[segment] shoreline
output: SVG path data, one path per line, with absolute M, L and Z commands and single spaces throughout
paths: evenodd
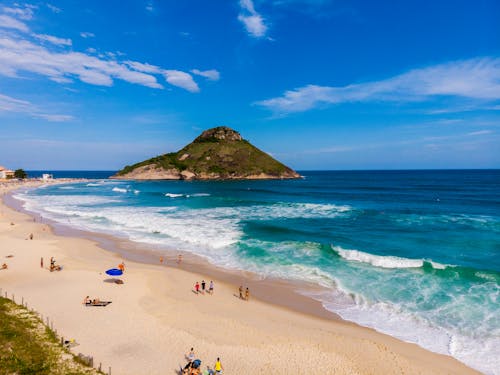
M 159 252 L 168 253 L 165 257 L 167 268 L 174 264 L 176 268 L 191 272 L 201 273 L 228 284 L 237 286 L 241 284 L 248 285 L 252 293 L 252 297 L 267 303 L 324 319 L 331 319 L 340 320 L 346 324 L 360 325 L 343 319 L 339 315 L 324 308 L 321 302 L 298 291 L 299 289 L 311 292 L 322 292 L 328 290 L 315 284 L 291 280 L 272 278 L 263 278 L 253 272 L 219 267 L 211 263 L 202 257 L 188 252 L 160 247 L 156 248 L 150 244 L 133 241 L 108 234 L 78 229 L 44 217 L 44 223 L 48 224 L 53 234 L 57 236 L 84 238 L 97 243 L 104 249 L 120 256 L 126 260 L 152 265 L 159 265 Z M 9 207 L 33 217 L 42 217 L 38 213 L 27 210 L 23 206 L 23 202 L 13 197 L 15 190 L 4 196 L 3 202 Z M 176 261 L 178 254 L 182 254 L 182 263 L 177 266 Z
M 212 335 L 208 341 L 231 352 L 227 346 L 232 345 L 239 347 L 243 343 L 253 349 L 233 352 L 230 357 L 221 354 L 227 373 L 250 373 L 245 369 L 253 369 L 254 373 L 268 373 L 270 367 L 255 367 L 255 358 L 248 357 L 249 353 L 257 354 L 261 365 L 272 366 L 267 357 L 271 351 L 271 358 L 282 356 L 286 361 L 275 369 L 273 373 L 305 373 L 317 371 L 325 373 L 325 368 L 341 373 L 477 373 L 452 357 L 430 352 L 420 347 L 341 319 L 324 308 L 321 303 L 294 291 L 293 283 L 275 279 L 256 280 L 253 274 L 236 275 L 228 270 L 221 270 L 205 261 L 201 264 L 198 259 L 186 256 L 181 267 L 148 263 L 143 259 L 133 259 L 137 250 L 142 250 L 145 246 L 110 236 L 60 227 L 55 223 L 53 234 L 46 223 L 33 222 L 32 216 L 12 210 L 2 198 L 2 224 L 9 220 L 22 221 L 24 226 L 38 229 L 34 241 L 23 241 L 23 245 L 39 242 L 37 236 L 46 237 L 49 242 L 78 243 L 80 249 L 66 249 L 57 246 L 58 257 L 68 261 L 68 269 L 64 268 L 61 275 L 83 269 L 87 271 L 105 260 L 118 264 L 121 256 L 128 256 L 126 276 L 128 280 L 129 269 L 134 270 L 134 283 L 142 284 L 142 288 L 135 287 L 138 300 L 148 300 L 150 305 L 137 315 L 142 324 L 153 324 L 158 330 L 172 330 L 172 318 L 166 318 L 160 306 L 178 315 L 170 305 L 165 306 L 165 300 L 175 303 L 184 302 L 199 311 L 190 311 L 191 315 L 200 315 L 211 321 L 214 311 L 220 312 L 215 321 L 221 320 L 229 329 L 218 327 L 229 336 L 234 334 L 235 327 L 244 327 L 246 335 L 239 333 L 239 341 L 229 337 L 215 339 Z M 190 288 L 195 281 L 212 277 L 216 285 L 216 296 L 196 296 L 187 289 L 168 294 L 164 287 L 157 285 L 159 280 L 170 282 L 175 281 Z M 202 341 L 207 339 L 206 333 L 193 333 L 188 314 L 184 317 L 182 305 L 179 320 L 174 319 L 177 336 L 191 335 Z M 252 290 L 252 299 L 249 304 L 232 297 L 242 281 Z M 122 297 L 119 293 L 132 288 L 127 279 L 125 285 L 117 287 L 100 282 L 97 289 L 116 292 L 113 298 Z M 204 298 L 209 305 L 221 292 L 223 296 L 206 315 L 206 305 L 199 306 L 199 300 L 193 306 L 193 298 Z M 146 372 L 129 372 L 134 373 L 165 373 L 170 367 L 157 366 Z M 92 337 L 85 338 L 92 354 L 98 345 Z M 178 362 L 183 363 L 182 354 L 189 350 L 187 341 L 177 354 Z M 25 285 L 22 289 L 28 291 L 32 285 L 25 280 L 17 280 L 17 284 Z M 151 295 L 159 295 L 166 292 L 166 297 L 151 300 Z M 54 274 L 39 274 L 43 282 Z M 286 341 L 288 350 L 275 351 Z M 127 362 L 121 373 L 128 373 L 131 364 Z M 236 364 L 232 361 L 244 358 L 249 362 Z M 204 365 L 209 364 L 216 358 L 204 358 Z M 108 251 L 108 246 L 116 246 L 117 253 Z M 75 329 L 74 324 L 66 322 L 68 330 Z M 331 357 L 333 363 L 326 365 L 323 360 Z M 143 271 L 147 271 L 156 276 L 143 276 Z M 4 283 L 4 273 L 0 273 L 0 282 Z M 308 363 L 308 372 L 300 366 Z M 65 285 L 66 293 L 71 293 L 71 288 Z M 164 356 L 167 346 L 159 350 Z M 128 303 L 129 309 L 131 301 L 123 300 L 119 303 Z M 115 361 L 112 356 L 103 362 Z M 0 251 L 0 257 L 5 257 L 4 251 Z M 114 309 L 118 304 L 113 303 L 110 310 Z M 10 285 L 16 288 L 15 279 Z M 260 345 L 264 347 L 263 351 L 257 350 Z M 309 366 L 319 366 L 314 371 Z M 90 271 L 94 279 L 96 271 Z M 328 314 L 322 316 L 320 309 Z M 5 215 L 3 207 L 9 210 Z M 32 263 L 37 262 L 37 255 Z M 3 227 L 0 236 L 4 235 Z

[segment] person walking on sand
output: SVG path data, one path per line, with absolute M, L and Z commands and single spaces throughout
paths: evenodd
M 239 298 L 242 299 L 243 299 L 243 288 L 240 284 L 239 291 Z
M 222 374 L 222 372 L 224 369 L 224 368 L 221 363 L 220 358 L 218 357 L 214 366 L 214 371 L 215 369 L 216 374 Z
M 245 293 L 245 300 L 248 301 L 249 301 L 250 294 L 249 289 L 247 286 Z
M 40 265 L 42 269 L 43 267 L 43 257 L 41 257 Z
M 204 296 L 205 293 L 206 283 L 203 279 L 201 283 L 201 291 Z
M 212 296 L 213 295 L 214 289 L 214 284 L 212 280 L 210 282 L 209 288 L 209 292 Z
M 189 363 L 192 363 L 194 361 L 195 357 L 194 348 L 191 348 L 189 352 L 186 355 L 187 361 L 188 359 Z
M 197 281 L 195 285 L 195 289 L 197 296 L 199 293 L 200 285 L 198 281 Z

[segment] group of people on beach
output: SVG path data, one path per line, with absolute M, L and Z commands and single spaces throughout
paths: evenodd
M 194 348 L 191 348 L 189 352 L 185 355 L 188 362 L 181 370 L 181 375 L 215 375 L 222 374 L 224 369 L 221 362 L 219 357 L 217 358 L 212 370 L 211 366 L 207 366 L 205 370 L 201 370 L 201 360 L 197 359 L 194 352 Z
M 245 301 L 249 301 L 250 295 L 249 289 L 247 286 L 244 292 L 243 290 L 243 286 L 241 285 L 240 284 L 239 291 L 239 298 L 245 300 Z
M 208 289 L 206 288 L 207 286 L 205 280 L 202 280 L 201 285 L 197 280 L 194 287 L 195 289 L 195 293 L 198 294 L 205 294 L 206 289 L 208 293 L 212 295 L 214 291 L 214 282 L 211 280 L 209 284 Z M 201 291 L 200 289 L 201 286 Z

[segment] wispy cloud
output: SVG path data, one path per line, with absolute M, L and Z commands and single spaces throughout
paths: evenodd
M 163 88 L 154 76 L 131 70 L 125 65 L 112 60 L 106 60 L 78 52 L 54 52 L 45 47 L 36 45 L 26 40 L 19 39 L 15 40 L 7 37 L 0 37 L 0 74 L 16 77 L 19 71 L 25 71 L 43 75 L 56 82 L 71 82 L 75 77 L 83 82 L 95 85 L 108 86 L 113 85 L 113 79 L 118 79 L 128 82 L 154 88 Z
M 192 92 L 199 92 L 200 90 L 197 84 L 189 73 L 183 71 L 163 68 L 138 62 L 130 61 L 121 62 L 117 60 L 118 53 L 105 52 L 95 55 L 96 49 L 87 49 L 87 53 L 52 48 L 48 45 L 42 45 L 34 41 L 48 42 L 59 47 L 72 46 L 72 40 L 51 35 L 30 33 L 29 27 L 24 23 L 5 14 L 0 14 L 0 29 L 15 29 L 17 33 L 0 34 L 0 75 L 17 78 L 21 72 L 29 72 L 45 76 L 53 81 L 61 83 L 70 83 L 76 79 L 89 84 L 103 86 L 112 86 L 115 79 L 156 89 L 164 88 L 155 75 L 160 76 L 169 84 Z M 212 79 L 219 73 L 214 70 L 199 72 L 206 77 Z M 83 32 L 79 34 L 86 38 L 94 35 L 88 32 Z M 11 11 L 19 16 L 22 13 Z
M 192 72 L 192 73 L 206 78 L 213 81 L 218 81 L 220 78 L 220 74 L 217 70 L 213 69 L 204 71 L 201 71 L 197 69 L 194 69 L 190 71 Z
M 259 38 L 264 37 L 266 33 L 268 28 L 263 17 L 256 11 L 252 0 L 240 0 L 240 5 L 241 9 L 237 19 L 243 24 L 248 33 L 253 37 Z
M 473 136 L 486 135 L 494 133 L 490 130 L 478 130 L 480 131 L 476 131 L 468 133 L 467 136 Z
M 23 32 L 28 32 L 29 30 L 28 26 L 24 23 L 10 16 L 3 14 L 1 15 L 0 16 L 0 27 L 5 28 L 17 30 Z
M 88 39 L 86 38 L 91 38 L 95 37 L 95 34 L 91 32 L 80 32 L 80 36 L 83 38 Z
M 388 101 L 399 102 L 424 101 L 438 96 L 447 97 L 458 97 L 481 101 L 491 101 L 500 100 L 500 58 L 477 58 L 467 60 L 457 61 L 409 71 L 385 80 L 352 84 L 342 87 L 310 85 L 285 92 L 282 96 L 257 102 L 256 104 L 269 109 L 276 113 L 284 114 L 304 111 L 327 105 L 350 102 Z
M 46 5 L 51 11 L 55 13 L 59 13 L 63 10 L 51 4 L 47 3 Z
M 73 44 L 72 43 L 71 39 L 66 39 L 44 34 L 32 34 L 35 38 L 43 41 L 47 41 L 51 43 L 57 45 L 66 46 L 70 46 Z
M 185 89 L 191 92 L 199 92 L 200 90 L 198 86 L 190 74 L 181 71 L 175 70 L 164 70 L 164 75 L 167 82 L 174 86 L 177 86 Z
M 33 15 L 33 10 L 34 6 L 27 5 L 23 8 L 19 7 L 5 7 L 2 9 L 4 13 L 10 14 L 14 16 L 19 19 L 28 20 L 32 19 Z
M 69 121 L 74 119 L 74 117 L 69 115 L 48 113 L 42 110 L 37 106 L 28 101 L 17 99 L 6 95 L 0 94 L 0 114 L 4 112 L 21 113 L 29 116 L 35 118 L 41 118 L 53 122 L 62 122 Z

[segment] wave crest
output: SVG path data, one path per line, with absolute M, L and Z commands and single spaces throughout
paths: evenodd
M 375 255 L 357 250 L 343 249 L 341 246 L 331 246 L 332 250 L 344 259 L 351 261 L 355 261 L 369 264 L 373 266 L 384 268 L 420 268 L 424 266 L 424 263 L 429 263 L 434 269 L 444 269 L 448 266 L 436 262 L 432 262 L 421 259 L 413 259 L 394 256 L 387 256 Z

